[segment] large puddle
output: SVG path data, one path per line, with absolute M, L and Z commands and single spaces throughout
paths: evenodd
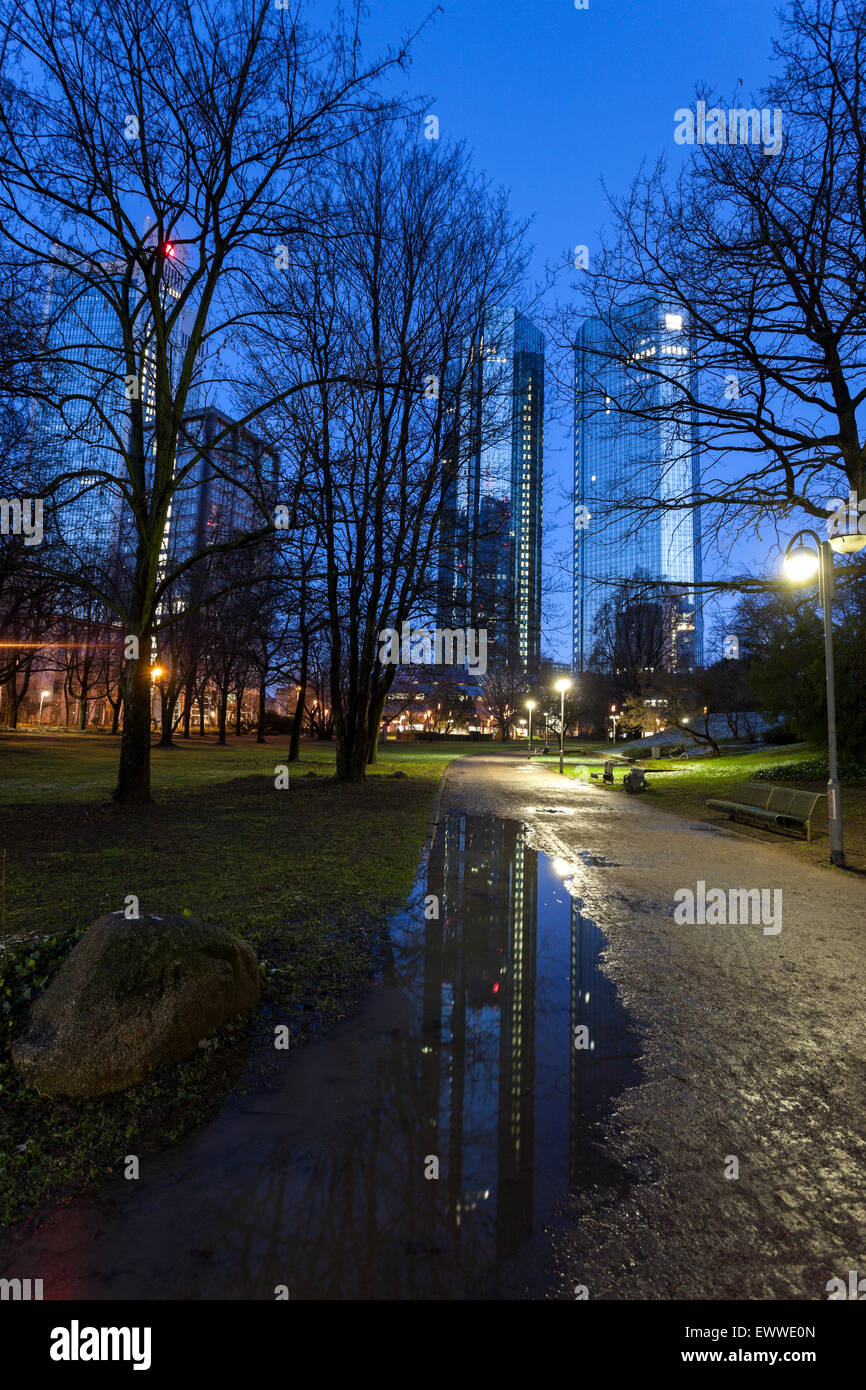
M 598 960 L 605 940 L 564 884 L 570 866 L 532 850 L 519 822 L 479 816 L 452 816 L 441 821 L 407 912 L 391 925 L 383 974 L 354 1019 L 284 1059 L 276 1084 L 261 1095 L 229 1105 L 219 1119 L 146 1164 L 137 1183 L 116 1179 L 88 1197 L 75 1200 L 16 1241 L 2 1273 L 44 1279 L 45 1298 L 273 1299 L 280 1285 L 292 1299 L 541 1297 L 551 1283 L 548 1228 L 567 1193 L 591 1188 L 605 1163 L 594 1128 L 621 1089 L 638 1081 L 638 1041 Z

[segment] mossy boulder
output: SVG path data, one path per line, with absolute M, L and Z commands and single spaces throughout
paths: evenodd
M 27 1027 L 10 1049 L 17 1072 L 42 1094 L 88 1097 L 124 1089 L 143 1079 L 152 1065 L 177 1063 L 192 1054 L 197 1046 L 231 1018 L 248 1010 L 259 997 L 260 973 L 252 947 L 225 929 L 207 926 L 186 917 L 144 915 L 132 921 L 117 913 L 99 918 L 75 946 L 30 1011 Z

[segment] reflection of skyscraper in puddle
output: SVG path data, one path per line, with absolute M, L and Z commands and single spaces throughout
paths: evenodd
M 484 817 L 454 816 L 441 823 L 429 865 L 427 890 L 441 903 L 440 920 L 427 923 L 423 979 L 424 1029 L 431 1042 L 422 1049 L 422 1088 L 428 1107 L 429 1153 L 439 1154 L 443 1175 L 446 1226 L 457 1244 L 482 1242 L 490 1256 L 498 1261 L 516 1252 L 532 1233 L 535 1130 L 535 1066 L 537 907 L 537 855 L 527 847 L 525 827 L 517 822 Z

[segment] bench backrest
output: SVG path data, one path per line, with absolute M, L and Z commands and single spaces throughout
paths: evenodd
M 817 803 L 821 799 L 821 795 L 796 789 L 773 787 L 767 809 L 799 819 L 809 819 Z
M 732 799 L 744 805 L 767 809 L 774 788 L 769 783 L 745 782 L 738 785 L 733 795 Z

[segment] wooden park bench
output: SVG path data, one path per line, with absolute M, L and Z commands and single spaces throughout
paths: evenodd
M 763 782 L 746 782 L 738 785 L 731 800 L 712 799 L 707 801 L 707 808 L 727 812 L 731 819 L 752 821 L 775 829 L 788 830 L 799 827 L 805 830 L 805 839 L 811 840 L 811 819 L 815 806 L 822 797 L 818 794 Z

